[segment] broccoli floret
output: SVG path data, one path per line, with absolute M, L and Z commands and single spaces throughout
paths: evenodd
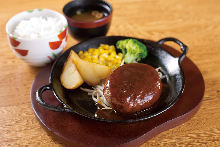
M 137 63 L 135 62 L 139 61 L 147 56 L 147 50 L 146 46 L 142 43 L 135 39 L 123 39 L 125 40 L 121 40 L 117 41 L 116 46 L 119 49 L 121 49 L 123 54 L 125 63 Z

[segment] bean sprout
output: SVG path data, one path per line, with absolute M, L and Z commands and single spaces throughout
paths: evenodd
M 94 102 L 97 104 L 101 105 L 103 108 L 100 108 L 98 105 L 98 108 L 103 109 L 112 109 L 110 105 L 106 99 L 105 98 L 103 94 L 104 85 L 103 81 L 102 83 L 93 87 L 92 88 L 94 89 L 89 89 L 80 87 L 80 89 L 88 93 L 88 95 L 91 95 Z
M 160 78 L 160 79 L 164 79 L 165 78 L 164 71 L 161 67 L 159 67 L 155 69 L 157 71 Z

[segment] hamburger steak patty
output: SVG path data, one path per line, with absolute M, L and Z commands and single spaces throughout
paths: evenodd
M 112 74 L 108 76 L 108 77 L 105 82 L 103 92 L 106 99 L 111 105 L 112 109 L 113 109 L 120 113 L 125 114 L 131 114 L 142 110 L 148 108 L 157 101 L 160 96 L 162 87 L 160 78 L 156 70 L 152 67 L 150 65 L 138 63 L 132 63 L 130 64 L 126 64 L 114 70 Z

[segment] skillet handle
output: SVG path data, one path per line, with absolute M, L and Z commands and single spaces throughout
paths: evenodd
M 172 41 L 178 44 L 180 47 L 182 51 L 182 53 L 179 57 L 179 64 L 181 64 L 181 63 L 185 57 L 188 51 L 188 47 L 179 40 L 175 38 L 169 37 L 167 38 L 165 38 L 158 41 L 158 44 L 161 45 L 165 42 L 170 41 Z
M 59 107 L 48 104 L 43 100 L 42 96 L 43 92 L 47 91 L 48 90 L 52 90 L 52 89 L 51 85 L 45 85 L 41 87 L 37 90 L 36 95 L 36 101 L 42 106 L 50 110 L 58 112 L 72 112 L 72 110 L 67 108 Z

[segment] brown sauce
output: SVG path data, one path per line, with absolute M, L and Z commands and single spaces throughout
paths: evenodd
M 81 21 L 86 21 L 84 22 L 89 21 L 94 21 L 100 19 L 104 17 L 104 14 L 103 13 L 96 10 L 86 10 L 88 11 L 84 10 L 79 10 L 70 17 L 74 20 Z
M 154 68 L 149 65 L 145 64 L 136 63 L 132 63 L 130 64 L 126 64 L 122 66 L 117 69 L 107 78 L 105 82 L 105 86 L 103 91 L 104 95 L 107 100 L 111 105 L 112 108 L 118 112 L 124 114 L 131 114 L 148 108 L 154 104 L 157 101 L 161 94 L 162 88 L 161 81 L 157 72 Z

